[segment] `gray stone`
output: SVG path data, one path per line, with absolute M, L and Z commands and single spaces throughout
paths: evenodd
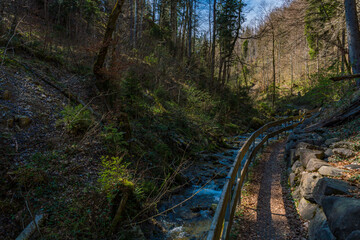
M 351 170 L 360 169 L 360 165 L 356 164 L 348 164 L 350 165 L 345 165 L 344 168 L 351 169 Z
M 344 240 L 350 235 L 353 231 L 360 230 L 360 199 L 340 197 L 334 196 L 327 196 L 322 201 L 322 205 L 323 209 L 328 221 L 329 226 L 332 232 L 336 237 L 337 239 Z
M 335 177 L 343 175 L 341 174 L 348 171 L 344 170 L 335 167 L 329 166 L 323 166 L 321 167 L 320 167 L 318 171 L 321 175 L 326 176 L 328 176 Z
M 316 171 L 323 166 L 329 166 L 331 165 L 326 162 L 322 160 L 315 158 L 311 158 L 308 163 L 306 167 L 306 170 L 310 172 Z
M 300 167 L 296 169 L 294 173 L 296 174 L 294 175 L 298 175 L 305 171 L 305 168 L 301 165 Z
M 344 148 L 334 148 L 333 151 L 335 155 L 346 158 L 350 158 L 355 156 L 355 154 L 352 150 Z
M 295 173 L 290 173 L 289 178 L 289 183 L 292 188 L 295 184 L 295 177 L 296 177 Z
M 299 159 L 297 158 L 295 152 L 296 154 L 296 150 L 295 149 L 291 149 L 290 152 L 290 163 L 293 164 Z
M 304 173 L 301 178 L 300 191 L 301 195 L 306 199 L 312 202 L 315 202 L 314 195 L 313 197 L 313 192 L 317 183 L 321 177 L 322 176 L 318 173 Z
M 351 195 L 351 191 L 353 191 L 358 188 L 354 186 L 349 185 L 347 182 L 341 180 L 324 177 L 320 179 L 317 183 L 313 193 L 315 200 L 319 205 L 321 204 L 322 200 L 325 196 L 336 195 Z
M 329 157 L 335 154 L 333 153 L 332 148 L 331 150 L 330 148 L 326 150 L 325 153 L 325 157 Z
M 318 146 L 310 144 L 306 142 L 299 142 L 298 144 L 297 142 L 296 149 L 296 150 L 303 149 L 319 150 L 322 150 L 322 148 Z
M 331 138 L 326 140 L 325 143 L 325 145 L 329 146 L 334 143 L 340 141 L 340 139 L 336 137 L 335 138 Z
M 333 240 L 337 239 L 335 237 L 330 230 L 329 226 L 327 222 L 326 217 L 324 213 L 321 209 L 318 209 L 314 218 L 310 221 L 309 226 L 308 232 L 309 234 L 309 240 Z
M 356 150 L 356 145 L 354 143 L 345 141 L 339 141 L 341 142 L 336 142 L 332 144 L 331 143 L 331 148 L 345 148 L 351 150 Z
M 297 168 L 301 167 L 303 165 L 299 162 L 301 161 L 296 161 L 292 166 L 292 171 L 295 172 Z
M 314 158 L 323 159 L 324 157 L 324 152 L 319 150 L 301 149 L 299 149 L 298 154 L 299 152 L 300 160 L 300 161 L 304 167 L 306 167 L 310 159 Z
M 311 220 L 315 215 L 316 211 L 319 205 L 311 203 L 304 198 L 302 198 L 299 203 L 298 207 L 299 213 L 302 218 L 306 220 Z
M 360 230 L 355 230 L 357 231 L 354 231 L 350 234 L 347 236 L 346 240 L 359 240 L 360 238 Z
M 300 189 L 299 185 L 298 187 L 296 187 L 292 193 L 292 195 L 293 199 L 298 200 L 300 200 L 301 196 Z

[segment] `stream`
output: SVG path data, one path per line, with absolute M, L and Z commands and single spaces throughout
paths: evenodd
M 158 211 L 162 212 L 179 204 L 181 204 L 173 209 L 156 218 L 164 230 L 164 233 L 150 239 L 155 240 L 193 240 L 206 239 L 212 220 L 215 211 L 221 195 L 227 176 L 239 150 L 252 133 L 248 133 L 240 136 L 227 138 L 227 143 L 233 149 L 227 149 L 223 152 L 206 154 L 200 154 L 198 159 L 183 173 L 190 180 L 190 184 L 177 193 L 170 196 L 166 199 L 162 200 L 158 205 Z M 269 133 L 285 126 L 284 124 L 267 130 Z M 245 163 L 247 157 L 247 153 L 241 162 L 241 169 Z M 261 141 L 260 135 L 255 141 L 255 145 Z M 270 143 L 278 137 L 269 138 Z
M 221 195 L 223 186 L 230 168 L 234 161 L 239 150 L 246 140 L 251 134 L 244 135 L 230 138 L 227 143 L 234 149 L 228 149 L 223 152 L 211 154 L 202 154 L 196 162 L 185 171 L 184 175 L 190 180 L 190 184 L 177 193 L 164 200 L 159 203 L 158 208 L 159 212 L 166 210 L 184 201 L 184 203 L 163 215 L 156 218 L 166 231 L 162 236 L 155 236 L 152 240 L 182 240 L 205 239 L 209 230 L 216 207 Z M 193 197 L 186 201 L 189 197 Z

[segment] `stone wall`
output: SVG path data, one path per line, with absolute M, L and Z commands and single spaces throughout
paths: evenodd
M 307 123 L 295 129 L 288 139 L 285 156 L 289 169 L 289 183 L 292 189 L 292 195 L 302 219 L 308 222 L 308 238 L 311 240 L 327 240 L 338 239 L 351 240 L 360 239 L 360 200 L 356 194 L 360 189 L 356 186 L 337 178 L 349 169 L 358 168 L 360 165 L 349 165 L 344 168 L 333 167 L 329 162 L 334 156 L 349 157 L 353 156 L 355 148 L 354 144 L 350 142 L 344 142 L 339 139 L 326 139 L 324 133 L 327 129 L 318 129 L 314 132 L 307 132 L 303 129 Z

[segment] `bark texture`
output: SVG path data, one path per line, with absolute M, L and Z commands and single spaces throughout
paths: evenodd
M 350 61 L 352 66 L 353 74 L 357 74 L 360 73 L 360 36 L 359 25 L 356 6 L 356 0 L 344 0 L 345 10 L 346 19 L 346 23 L 348 35 L 348 39 L 349 53 Z M 355 81 L 357 82 L 357 86 L 360 87 L 360 78 Z

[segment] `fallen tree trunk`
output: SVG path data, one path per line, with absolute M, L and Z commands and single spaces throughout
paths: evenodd
M 332 127 L 337 126 L 355 118 L 359 116 L 360 116 L 360 98 L 359 98 L 354 101 L 353 101 L 351 105 L 344 110 L 340 112 L 337 113 L 330 118 L 327 119 L 321 122 L 311 126 L 306 129 L 307 133 L 323 127 Z
M 349 80 L 357 78 L 360 78 L 360 74 L 355 74 L 351 75 L 348 75 L 333 77 L 330 78 L 330 80 L 334 81 Z

